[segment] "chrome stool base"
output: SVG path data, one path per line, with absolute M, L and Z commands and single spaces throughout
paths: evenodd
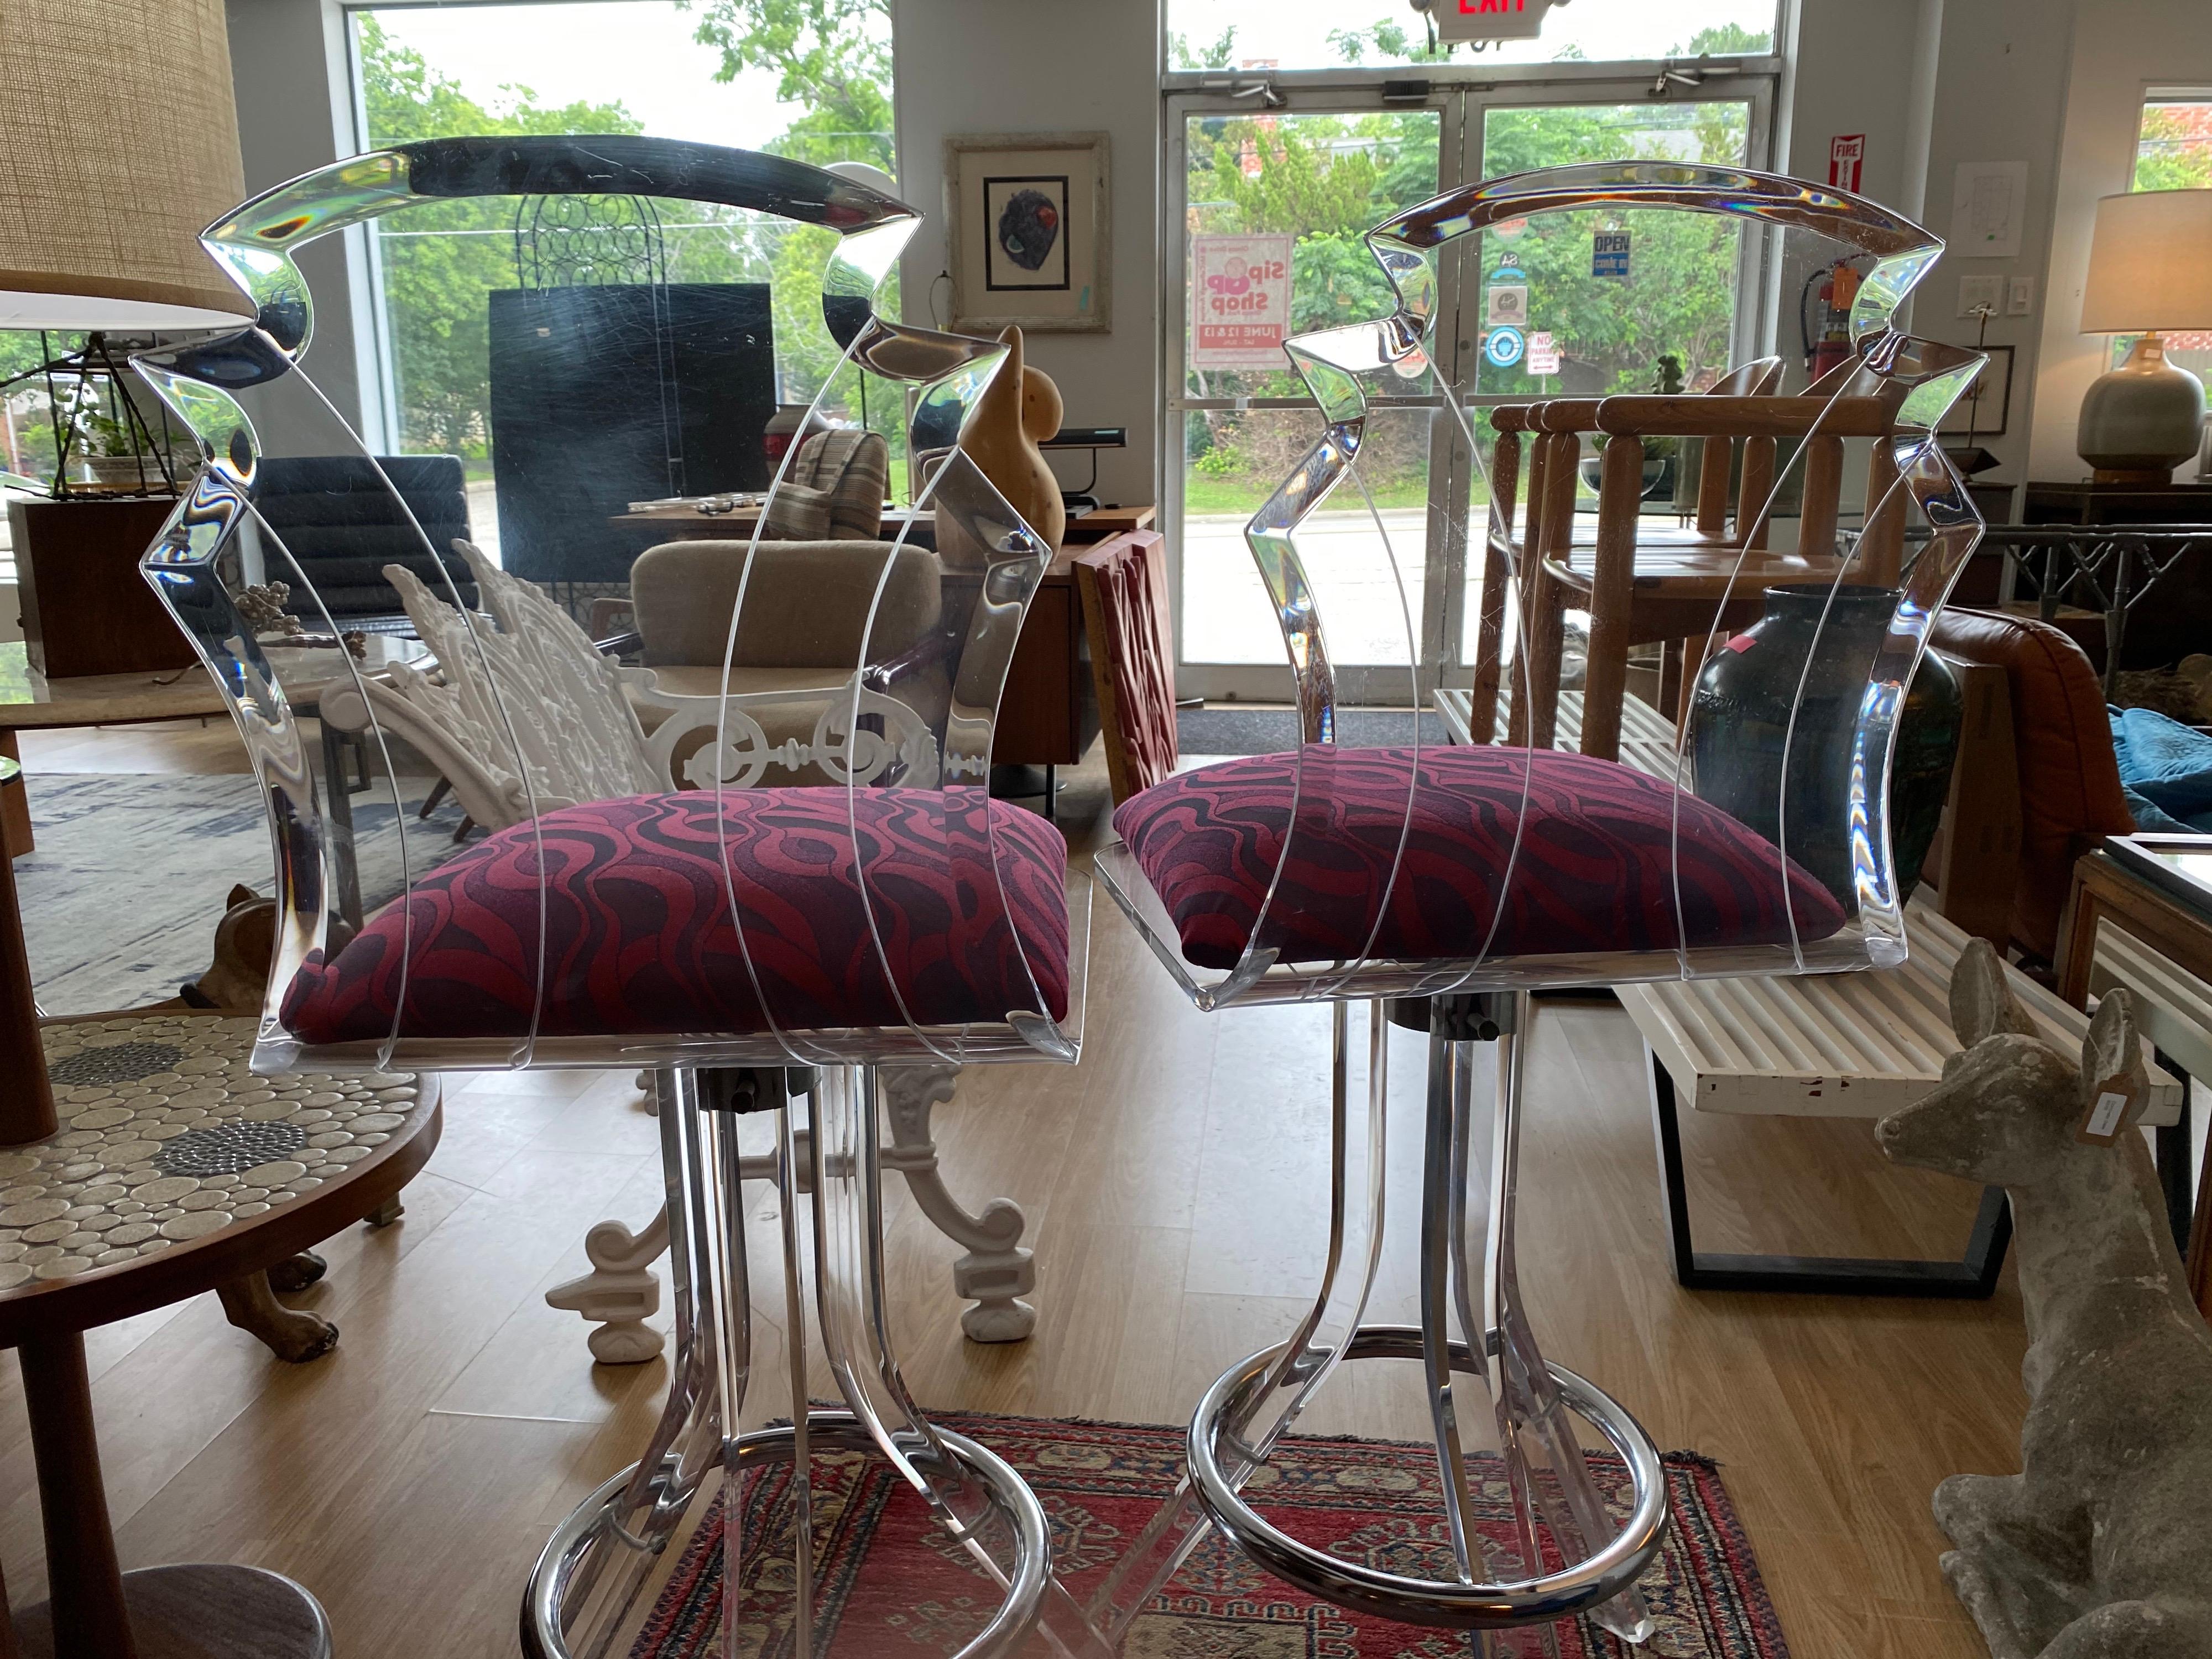
M 999 1659 L 1015 1651 L 1036 1626 L 1049 1579 L 1049 1528 L 1041 1501 L 1012 1468 L 977 1442 L 939 1427 L 937 1438 L 985 1488 L 1015 1541 L 1011 1583 L 990 1622 L 958 1653 L 957 1659 Z M 593 1553 L 645 1552 L 652 1548 L 623 1528 L 618 1520 L 636 1465 L 603 1482 L 553 1533 L 531 1573 L 522 1609 L 520 1638 L 526 1659 L 597 1659 L 570 1647 L 561 1613 L 569 1587 L 589 1567 Z M 807 1415 L 809 1441 L 821 1450 L 877 1454 L 879 1450 L 866 1426 L 848 1410 L 812 1410 Z M 741 1470 L 787 1462 L 792 1457 L 795 1435 L 790 1427 L 764 1429 L 739 1437 L 734 1447 Z
M 1399 1621 L 1455 1629 L 1509 1628 L 1562 1619 L 1595 1608 L 1629 1589 L 1657 1555 L 1668 1528 L 1668 1504 L 1663 1466 L 1652 1440 L 1626 1409 L 1586 1380 L 1555 1364 L 1547 1367 L 1568 1406 L 1601 1431 L 1628 1466 L 1636 1495 L 1633 1510 L 1617 1534 L 1594 1555 L 1557 1573 L 1500 1584 L 1442 1583 L 1403 1577 L 1322 1553 L 1279 1530 L 1245 1503 L 1220 1463 L 1218 1448 L 1224 1424 L 1244 1416 L 1255 1392 L 1285 1351 L 1278 1346 L 1255 1353 L 1222 1374 L 1202 1397 L 1190 1424 L 1187 1454 L 1195 1498 L 1208 1518 L 1232 1544 L 1274 1576 L 1334 1605 Z M 1349 1339 L 1341 1358 L 1422 1359 L 1424 1335 L 1417 1327 L 1363 1326 Z M 1450 1343 L 1451 1369 L 1479 1376 L 1483 1365 L 1465 1344 Z

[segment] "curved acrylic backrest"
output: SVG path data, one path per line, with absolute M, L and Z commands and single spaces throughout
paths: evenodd
M 1108 885 L 1194 998 L 1206 1004 L 1847 968 L 1902 959 L 1904 893 L 1887 822 L 1898 721 L 1933 618 L 1981 530 L 1970 498 L 1933 438 L 1938 421 L 1981 368 L 1978 354 L 1904 337 L 1892 319 L 1942 252 L 1937 238 L 1885 209 L 1838 191 L 1741 170 L 1638 161 L 1542 170 L 1449 192 L 1379 227 L 1366 238 L 1401 301 L 1388 319 L 1294 337 L 1285 348 L 1318 404 L 1323 430 L 1245 532 L 1284 632 L 1304 741 L 1296 753 L 1180 781 L 1176 813 L 1122 820 L 1133 841 L 1100 855 Z M 1595 208 L 1625 216 L 1711 215 L 1869 263 L 1850 317 L 1855 361 L 1804 397 L 1553 400 L 1524 411 L 1528 426 L 1551 432 L 1546 477 L 1517 480 L 1522 511 L 1510 520 L 1461 386 L 1439 411 L 1479 471 L 1474 501 L 1505 566 L 1514 692 L 1528 699 L 1565 611 L 1590 605 L 1546 571 L 1614 571 L 1643 534 L 1641 446 L 1731 428 L 1690 422 L 1780 422 L 1797 453 L 1754 516 L 1764 533 L 1787 486 L 1809 465 L 1832 474 L 1846 436 L 1884 450 L 1867 514 L 1885 530 L 1792 558 L 1724 544 L 1701 548 L 1710 577 L 1668 626 L 1714 651 L 1674 744 L 1638 745 L 1628 763 L 1521 748 L 1361 750 L 1339 741 L 1335 661 L 1324 616 L 1355 601 L 1403 617 L 1407 702 L 1426 709 L 1439 674 L 1419 648 L 1422 567 L 1406 516 L 1389 513 L 1364 454 L 1384 403 L 1427 376 L 1442 249 L 1498 227 L 1512 238 Z M 1583 433 L 1600 446 L 1611 511 L 1593 514 L 1579 480 Z M 1888 568 L 1908 502 L 1927 526 L 1901 571 Z M 1548 513 L 1540 547 L 1528 534 L 1539 506 Z M 1809 589 L 1766 599 L 1778 582 Z
M 1085 907 L 1066 900 L 1064 842 L 1043 820 L 988 799 L 992 725 L 1017 636 L 1052 551 L 957 447 L 895 523 L 870 530 L 909 433 L 958 434 L 1008 355 L 1002 343 L 906 327 L 877 315 L 875 301 L 920 216 L 863 185 L 782 158 L 665 140 L 613 137 L 438 140 L 351 158 L 248 202 L 204 240 L 260 307 L 253 326 L 139 356 L 136 363 L 199 437 L 210 460 L 145 562 L 146 573 L 226 689 L 269 794 L 285 921 L 264 1026 L 264 1064 L 455 1066 L 1074 1057 Z M 384 453 L 363 443 L 318 384 L 301 246 L 352 227 L 388 310 L 398 438 Z M 618 667 L 580 625 L 596 595 L 604 615 L 633 612 L 646 666 Z M 826 417 L 873 394 L 879 430 L 866 434 Z

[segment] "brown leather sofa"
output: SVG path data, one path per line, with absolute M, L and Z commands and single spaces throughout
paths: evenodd
M 2074 865 L 2106 836 L 2132 833 L 2135 826 L 2123 795 L 2101 684 L 2082 648 L 2059 629 L 2033 619 L 1992 611 L 1948 608 L 1936 621 L 1931 645 L 1954 662 L 2002 672 L 2003 697 L 1979 696 L 1970 684 L 1967 723 L 1947 819 L 1946 838 L 1984 826 L 1974 847 L 1948 846 L 1929 868 L 1948 862 L 1950 873 L 1939 878 L 1944 914 L 1986 937 L 2001 926 L 2022 952 L 2047 960 L 2053 958 Z M 1968 918 L 1968 885 L 1997 896 L 1990 915 L 2009 920 L 1978 928 Z M 2004 866 L 2002 828 L 2008 819 L 2017 826 L 2015 861 Z

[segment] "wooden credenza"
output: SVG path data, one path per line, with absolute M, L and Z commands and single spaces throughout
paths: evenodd
M 993 758 L 994 765 L 1070 766 L 1079 763 L 1099 731 L 1099 718 L 1088 658 L 1085 618 L 1073 570 L 1072 555 L 1116 535 L 1150 526 L 1154 514 L 1151 507 L 1103 508 L 1069 521 L 1065 546 L 1048 570 L 1034 599 L 1013 659 L 995 730 Z

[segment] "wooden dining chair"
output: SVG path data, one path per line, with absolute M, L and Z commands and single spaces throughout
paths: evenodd
M 1521 422 L 1537 434 L 1541 501 L 1533 475 L 1526 584 L 1530 663 L 1516 686 L 1511 739 L 1548 747 L 1555 737 L 1565 612 L 1573 607 L 1591 616 L 1581 746 L 1585 754 L 1617 757 L 1629 650 L 1637 644 L 1667 643 L 1680 650 L 1679 673 L 1668 701 L 1678 704 L 1718 639 L 1756 618 L 1765 586 L 1836 579 L 1843 554 L 1838 538 L 1846 438 L 1889 438 L 1894 410 L 1882 398 L 1800 396 L 1649 397 L 1555 400 L 1524 410 Z M 1639 521 L 1646 441 L 1705 438 L 1712 482 L 1721 477 L 1722 456 L 1742 446 L 1734 526 L 1711 540 L 1650 534 Z M 1890 443 L 1876 441 L 1868 472 L 1867 523 L 1855 553 L 1854 580 L 1892 586 L 1901 566 L 1903 523 Z M 1801 441 L 1804 494 L 1796 552 L 1770 551 L 1768 513 L 1780 441 L 1787 438 Z M 1594 534 L 1573 533 L 1573 481 L 1584 434 L 1602 441 L 1599 507 Z M 1705 524 L 1717 516 L 1701 483 Z
M 1639 528 L 1639 547 L 1681 546 L 1708 549 L 1732 544 L 1734 522 L 1729 510 L 1736 469 L 1735 445 L 1699 442 L 1697 489 L 1689 525 L 1649 524 Z M 1486 544 L 1474 664 L 1474 729 L 1486 734 L 1494 730 L 1501 668 L 1508 548 Z M 1497 434 L 1491 486 L 1510 536 L 1529 405 L 1504 405 L 1493 410 L 1491 422 Z M 1783 359 L 1769 356 L 1733 368 L 1702 396 L 1719 398 L 1771 395 L 1779 386 Z M 1578 441 L 1571 455 L 1562 443 L 1531 457 L 1531 518 L 1540 514 L 1539 477 L 1548 474 L 1552 448 L 1560 452 L 1570 469 L 1564 480 L 1570 535 L 1589 539 L 1590 533 L 1572 527 L 1573 468 L 1579 464 Z M 1773 454 L 1767 447 L 1765 476 L 1771 483 Z

